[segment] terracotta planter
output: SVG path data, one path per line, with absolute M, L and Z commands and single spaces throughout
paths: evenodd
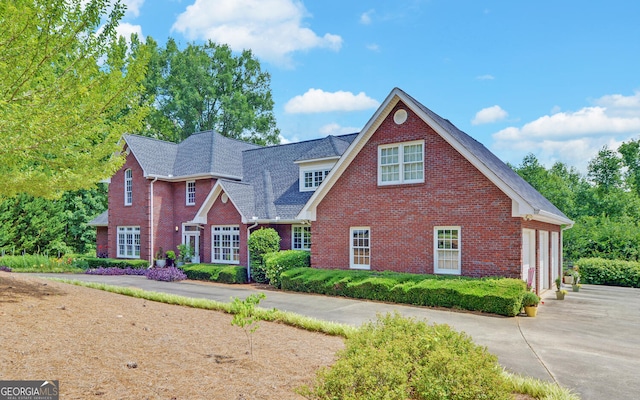
M 524 307 L 527 317 L 535 317 L 537 314 L 537 306 L 526 306 Z
M 558 291 L 556 291 L 556 296 L 557 300 L 564 300 L 565 297 L 565 293 Z
M 564 276 L 564 283 L 567 284 L 573 284 L 573 276 Z

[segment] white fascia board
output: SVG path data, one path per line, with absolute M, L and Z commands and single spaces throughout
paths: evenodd
M 568 229 L 572 227 L 575 222 L 567 218 L 563 218 L 555 214 L 546 211 L 540 210 L 532 216 L 532 219 L 538 221 L 552 223 L 558 225 L 566 225 Z
M 216 183 L 195 215 L 195 216 L 191 222 L 196 223 L 203 224 L 207 224 L 207 215 L 209 211 L 223 190 L 219 181 Z
M 198 174 L 178 176 L 169 176 L 153 174 L 144 174 L 145 178 L 149 179 L 153 179 L 157 178 L 158 180 L 170 182 L 176 182 L 193 180 L 200 179 L 208 179 L 212 178 L 219 179 L 225 179 L 241 181 L 242 177 L 241 176 L 225 175 L 218 175 L 210 173 L 206 173 L 204 174 Z
M 300 160 L 294 161 L 294 164 L 302 164 L 318 162 L 331 161 L 339 160 L 340 156 L 332 156 L 330 157 L 318 158 L 314 159 Z
M 296 219 L 304 220 L 315 221 L 316 217 L 316 207 L 331 189 L 338 179 L 350 164 L 384 120 L 391 110 L 397 103 L 399 99 L 399 90 L 394 88 L 366 124 L 358 135 L 339 159 L 334 167 L 316 190 L 296 217 Z

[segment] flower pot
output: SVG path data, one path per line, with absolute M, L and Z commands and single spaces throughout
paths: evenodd
M 535 317 L 537 314 L 537 306 L 526 306 L 524 307 L 527 317 Z
M 159 259 L 155 261 L 156 267 L 162 268 L 166 266 L 166 260 L 164 259 Z
M 572 288 L 573 292 L 579 292 L 580 286 L 578 285 L 572 285 Z
M 567 284 L 573 284 L 573 276 L 564 276 L 564 283 Z
M 560 291 L 556 291 L 556 296 L 557 300 L 564 300 L 565 296 L 565 293 L 564 293 Z

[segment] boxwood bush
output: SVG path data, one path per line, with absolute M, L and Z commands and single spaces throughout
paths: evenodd
M 581 258 L 574 265 L 578 266 L 581 279 L 581 283 L 617 286 L 640 288 L 640 262 L 636 262 L 619 260 L 610 260 L 599 258 Z
M 331 270 L 308 268 L 298 268 L 281 273 L 281 287 L 285 290 L 314 293 L 425 306 L 436 306 L 485 312 L 508 316 L 515 316 L 520 312 L 522 297 L 526 291 L 526 283 L 519 279 L 497 278 L 473 278 L 371 271 Z
M 247 271 L 246 267 L 212 264 L 187 264 L 180 267 L 184 272 L 188 279 L 207 281 L 213 281 L 221 283 L 238 284 L 242 284 L 247 283 Z
M 313 387 L 301 389 L 301 394 L 313 399 L 368 399 L 372 400 L 439 399 L 487 399 L 506 400 L 512 398 L 496 356 L 489 353 L 486 348 L 474 344 L 468 335 L 454 331 L 447 325 L 428 325 L 424 322 L 388 314 L 378 317 L 377 321 L 366 324 L 355 334 L 347 339 L 344 350 L 338 353 L 338 359 L 332 367 L 319 370 Z
M 310 252 L 303 250 L 286 250 L 282 251 L 265 254 L 263 258 L 265 267 L 264 268 L 266 277 L 271 285 L 278 288 L 281 288 L 281 281 L 280 277 L 282 272 L 293 269 L 310 266 Z

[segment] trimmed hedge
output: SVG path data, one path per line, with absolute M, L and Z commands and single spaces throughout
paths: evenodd
M 640 288 L 640 262 L 636 262 L 619 260 L 611 260 L 599 258 L 581 258 L 574 265 L 578 266 L 579 270 L 581 283 Z
M 185 273 L 188 279 L 207 281 L 214 281 L 219 283 L 240 284 L 247 283 L 247 269 L 244 267 L 213 264 L 187 264 L 180 267 Z
M 454 308 L 491 313 L 508 316 L 514 316 L 520 313 L 522 298 L 526 290 L 526 283 L 519 279 L 499 278 L 475 278 L 368 271 L 338 270 L 329 270 L 309 268 L 298 268 L 281 273 L 282 289 L 293 291 L 317 293 L 321 294 L 425 306 Z
M 107 268 L 111 267 L 120 268 L 148 268 L 150 263 L 146 260 L 136 259 L 115 259 L 109 258 L 87 257 L 81 258 L 88 264 L 88 268 L 101 268 L 99 267 Z
M 265 275 L 271 285 L 278 288 L 281 288 L 281 282 L 280 275 L 285 271 L 297 268 L 310 266 L 310 252 L 303 250 L 284 250 L 279 252 L 269 253 L 264 255 Z

